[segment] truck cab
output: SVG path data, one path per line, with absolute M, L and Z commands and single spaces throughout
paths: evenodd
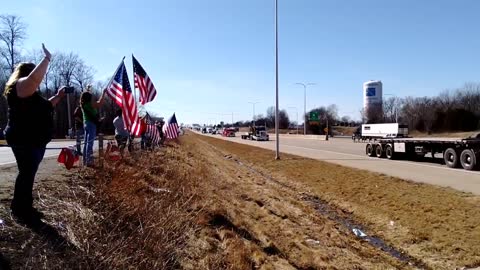
M 269 141 L 269 136 L 267 132 L 266 127 L 262 126 L 254 126 L 256 127 L 251 127 L 249 132 L 245 134 L 241 135 L 242 140 L 243 139 L 247 139 L 259 141 Z

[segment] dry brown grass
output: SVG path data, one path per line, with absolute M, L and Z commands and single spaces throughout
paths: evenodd
M 305 194 L 316 195 L 336 207 L 337 213 L 352 216 L 360 223 L 366 225 L 367 233 L 380 236 L 434 269 L 479 265 L 479 198 L 425 185 L 421 185 L 371 173 L 284 154 L 282 161 L 274 162 L 270 151 L 196 135 L 188 134 L 181 139 L 181 146 L 173 145 L 156 152 L 141 152 L 118 163 L 106 163 L 104 169 L 65 172 L 62 176 L 56 171 L 38 184 L 37 206 L 47 214 L 46 220 L 55 234 L 50 236 L 9 222 L 0 235 L 0 253 L 10 259 L 14 269 L 261 269 L 406 269 L 410 266 L 358 239 L 335 221 L 318 213 L 311 204 L 303 199 Z M 6 209 L 2 206 L 0 212 L 2 217 Z
M 183 250 L 199 227 L 196 222 L 206 200 L 201 200 L 203 193 L 204 178 L 208 173 L 205 166 L 196 163 L 188 152 L 177 146 L 170 146 L 165 150 L 152 153 L 143 152 L 117 163 L 107 163 L 103 169 L 94 170 L 72 171 L 60 176 L 57 171 L 50 177 L 41 181 L 36 189 L 40 196 L 37 200 L 37 207 L 46 213 L 46 220 L 50 236 L 44 230 L 36 231 L 19 225 L 9 219 L 7 227 L 2 230 L 0 254 L 11 260 L 12 269 L 179 269 L 183 260 L 190 255 Z M 0 216 L 7 216 L 7 205 L 0 207 Z M 52 241 L 63 242 L 60 247 Z M 211 259 L 212 264 L 218 264 L 217 260 Z
M 480 266 L 480 198 L 448 189 L 423 184 L 419 184 L 369 172 L 340 166 L 320 161 L 284 154 L 281 161 L 274 161 L 272 151 L 203 136 L 199 139 L 236 156 L 243 161 L 254 165 L 257 169 L 284 181 L 304 184 L 306 188 L 321 198 L 354 215 L 355 219 L 369 227 L 368 233 L 380 236 L 395 246 L 401 248 L 416 258 L 421 260 L 434 269 L 449 269 L 466 266 Z

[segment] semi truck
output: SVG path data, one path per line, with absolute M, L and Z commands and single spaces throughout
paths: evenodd
M 394 138 L 407 137 L 409 133 L 408 126 L 409 125 L 405 125 L 397 123 L 383 123 L 379 124 L 362 124 L 353 135 L 352 138 L 354 140 L 361 140 L 363 141 L 370 140 L 368 141 L 375 140 L 382 138 Z
M 249 132 L 241 135 L 242 140 L 243 139 L 246 139 L 260 141 L 269 141 L 269 136 L 267 132 L 266 127 L 262 126 L 254 126 L 256 127 L 251 127 Z
M 404 158 L 411 160 L 417 160 L 423 158 L 426 154 L 430 154 L 434 158 L 436 154 L 441 154 L 446 165 L 451 168 L 457 168 L 462 167 L 466 170 L 478 170 L 480 166 L 480 133 L 474 135 L 464 139 L 454 138 L 384 138 L 372 143 L 367 143 L 365 150 L 367 156 L 374 157 L 392 159 Z

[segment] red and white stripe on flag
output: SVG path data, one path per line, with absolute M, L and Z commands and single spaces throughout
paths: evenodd
M 178 136 L 178 128 L 179 128 L 177 123 L 173 123 L 175 124 L 169 124 L 166 129 L 165 134 L 166 134 L 166 138 L 171 139 L 176 139 Z
M 165 134 L 167 139 L 176 139 L 179 135 L 179 128 L 175 113 L 174 113 L 170 119 L 169 119 L 168 123 L 164 126 L 163 130 Z
M 147 135 L 148 133 L 151 139 L 153 145 L 158 145 L 160 141 L 160 135 L 157 126 L 153 124 L 148 124 L 147 126 L 147 131 L 146 129 Z
M 122 110 L 122 114 L 125 126 L 128 131 L 132 134 L 138 136 L 142 131 L 142 122 L 139 118 L 136 102 L 131 89 L 126 70 L 123 60 L 112 78 L 111 82 L 107 87 L 107 93 L 115 102 Z
M 153 84 L 148 75 L 144 77 L 136 73 L 134 75 L 134 80 L 135 88 L 139 89 L 139 100 L 141 104 L 145 104 L 151 101 L 153 101 L 156 96 L 156 90 Z
M 138 89 L 140 93 L 139 98 L 140 103 L 143 105 L 154 100 L 157 92 L 154 86 L 152 81 L 136 58 L 132 54 L 132 61 L 134 73 L 134 87 Z

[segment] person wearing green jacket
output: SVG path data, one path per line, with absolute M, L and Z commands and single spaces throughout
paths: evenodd
M 91 92 L 91 86 L 87 85 L 87 90 L 81 94 L 80 101 L 81 106 L 83 115 L 84 129 L 85 134 L 84 137 L 83 162 L 86 166 L 90 167 L 94 167 L 93 154 L 93 146 L 95 139 L 97 126 L 100 122 L 97 110 L 103 105 L 105 93 L 105 90 L 103 91 L 101 96 L 98 101 L 94 101 L 93 96 Z

